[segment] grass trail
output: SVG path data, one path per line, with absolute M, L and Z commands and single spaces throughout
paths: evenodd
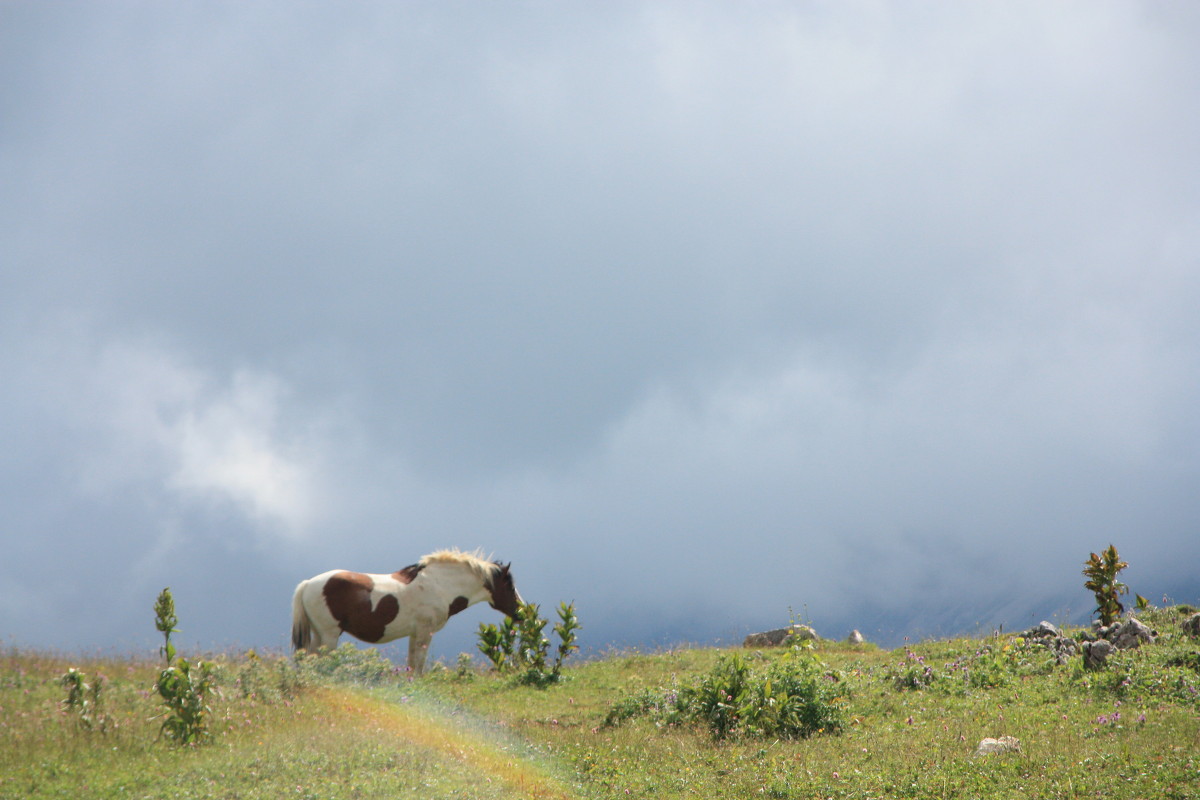
M 487 734 L 417 701 L 401 703 L 352 690 L 325 688 L 317 692 L 317 699 L 331 711 L 351 715 L 359 720 L 360 725 L 378 730 L 417 747 L 434 751 L 462 762 L 477 772 L 491 776 L 524 797 L 552 800 L 574 800 L 575 794 L 545 768 L 518 751 L 522 748 L 503 743 L 503 734 Z

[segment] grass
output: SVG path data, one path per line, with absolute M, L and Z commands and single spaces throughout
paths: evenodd
M 352 798 L 379 795 L 431 798 L 579 797 L 964 798 L 1200 798 L 1200 643 L 1179 633 L 1180 610 L 1166 608 L 1142 615 L 1162 635 L 1158 644 L 1115 656 L 1105 671 L 1084 672 L 1079 656 L 1061 667 L 1042 649 L 1013 635 L 924 642 L 893 651 L 822 642 L 815 654 L 848 688 L 842 732 L 789 739 L 736 736 L 721 742 L 699 723 L 676 724 L 651 712 L 605 726 L 613 704 L 636 695 L 669 697 L 710 673 L 726 651 L 701 649 L 612 654 L 564 669 L 562 681 L 543 690 L 491 672 L 442 668 L 414 682 L 368 651 L 347 651 L 328 661 L 299 664 L 245 657 L 218 659 L 223 696 L 214 703 L 214 742 L 200 747 L 177 747 L 157 740 L 159 704 L 150 690 L 157 670 L 155 661 L 77 660 L 11 650 L 0 655 L 0 797 Z M 108 731 L 86 730 L 60 707 L 66 692 L 57 679 L 70 667 L 109 676 L 100 703 L 113 722 Z M 980 739 L 1006 735 L 1021 739 L 1019 753 L 975 756 Z M 757 669 L 790 657 L 786 649 L 741 652 Z

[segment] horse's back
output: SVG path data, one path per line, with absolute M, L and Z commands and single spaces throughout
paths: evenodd
M 402 600 L 407 584 L 392 574 L 373 574 L 339 570 L 332 570 L 313 578 L 301 585 L 298 590 L 310 615 L 327 623 L 331 630 L 347 633 L 365 642 L 378 644 L 409 636 L 414 630 L 410 613 L 401 614 Z

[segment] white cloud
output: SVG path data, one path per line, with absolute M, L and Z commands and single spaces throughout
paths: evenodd
M 119 492 L 134 488 L 158 488 L 177 510 L 196 505 L 231 509 L 248 521 L 260 536 L 303 540 L 320 511 L 322 494 L 320 482 L 320 449 L 310 430 L 283 415 L 288 388 L 272 375 L 242 368 L 225 377 L 204 371 L 161 347 L 143 343 L 120 342 L 103 347 L 86 380 L 88 417 L 75 423 L 91 430 L 88 437 L 97 443 L 86 456 L 82 477 L 90 493 Z
M 278 430 L 278 405 L 281 388 L 278 382 L 268 377 L 241 371 L 234 375 L 228 387 L 208 403 L 194 405 L 171 427 L 167 444 L 177 465 L 168 483 L 179 491 L 229 498 L 256 520 L 281 523 L 287 532 L 302 532 L 313 516 L 315 499 L 311 469 L 281 442 Z

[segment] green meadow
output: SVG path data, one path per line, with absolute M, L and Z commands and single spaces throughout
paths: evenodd
M 205 742 L 182 746 L 161 736 L 163 703 L 153 688 L 162 665 L 156 658 L 72 658 L 11 648 L 0 652 L 0 797 L 7 798 L 650 798 L 1200 798 L 1200 643 L 1180 629 L 1190 607 L 1140 611 L 1139 618 L 1159 632 L 1157 643 L 1115 654 L 1101 670 L 1085 670 L 1079 654 L 1059 664 L 1050 649 L 1016 634 L 918 642 L 895 650 L 830 642 L 758 650 L 683 648 L 650 653 L 621 652 L 565 665 L 560 681 L 539 687 L 462 660 L 414 680 L 369 649 L 341 648 L 333 654 L 299 660 L 248 653 L 210 657 L 219 691 L 210 698 Z M 1019 750 L 977 755 L 980 740 L 1007 736 L 1019 739 Z M 808 727 L 779 728 L 779 722 L 814 708 L 821 712 Z M 71 702 L 62 676 L 73 668 L 86 689 Z M 797 701 L 785 681 L 818 693 Z

